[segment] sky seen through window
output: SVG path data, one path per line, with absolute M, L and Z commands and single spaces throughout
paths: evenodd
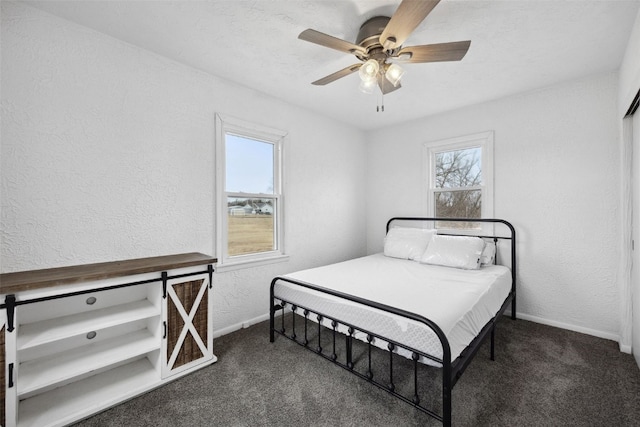
M 240 192 L 258 194 L 273 194 L 274 188 L 273 182 L 274 152 L 274 144 L 227 133 L 225 142 L 226 164 L 225 191 L 230 192 Z

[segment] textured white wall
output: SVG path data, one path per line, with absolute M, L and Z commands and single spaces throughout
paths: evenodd
M 628 109 L 640 86 L 640 12 L 639 10 L 625 51 L 625 55 L 621 64 L 619 74 L 618 107 L 621 114 L 624 114 Z
M 216 274 L 214 329 L 227 329 L 268 312 L 268 285 L 274 275 L 362 255 L 366 252 L 364 219 L 365 141 L 361 132 L 259 93 L 217 78 L 24 5 L 2 2 L 1 52 L 2 119 L 1 140 L 1 228 L 0 271 L 5 272 L 195 251 L 214 254 L 214 116 L 216 112 L 288 131 L 290 144 L 285 147 L 286 248 L 290 261 L 263 267 Z
M 422 214 L 422 143 L 491 130 L 495 130 L 495 216 L 512 222 L 518 231 L 519 266 L 518 311 L 528 318 L 617 340 L 619 329 L 619 297 L 616 278 L 619 262 L 619 177 L 620 163 L 616 103 L 616 74 L 606 74 L 410 122 L 369 135 L 368 166 L 368 213 L 367 230 L 369 254 L 381 250 L 385 222 L 390 216 Z

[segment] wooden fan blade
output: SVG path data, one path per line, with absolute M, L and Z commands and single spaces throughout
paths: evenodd
M 380 37 L 380 43 L 387 51 L 401 46 L 408 37 L 433 9 L 438 4 L 440 0 L 403 0 L 383 31 Z
M 395 57 L 399 62 L 416 63 L 422 63 L 448 61 L 460 61 L 466 54 L 469 48 L 471 41 L 461 41 L 457 42 L 452 42 L 428 45 L 412 46 L 402 48 Z
M 366 51 L 363 47 L 312 29 L 307 29 L 300 33 L 298 37 L 299 39 L 337 50 L 346 53 L 366 55 Z
M 394 91 L 401 88 L 401 84 L 399 81 L 396 87 L 383 75 L 379 75 L 378 78 L 378 85 L 383 95 Z
M 325 85 L 334 81 L 341 78 L 351 74 L 359 70 L 362 64 L 357 64 L 350 66 L 329 75 L 316 81 L 312 82 L 313 85 Z

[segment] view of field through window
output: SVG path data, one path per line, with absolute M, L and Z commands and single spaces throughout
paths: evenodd
M 229 227 L 229 243 L 228 252 L 230 256 L 249 254 L 274 250 L 273 217 L 253 215 L 241 216 L 233 216 L 229 215 L 228 221 Z
M 268 142 L 233 134 L 226 134 L 226 164 L 225 187 L 227 194 L 227 255 L 232 256 L 245 255 L 276 250 L 277 243 L 274 232 L 276 199 L 274 195 L 274 145 Z M 243 195 L 249 195 L 257 197 L 240 197 Z
M 231 256 L 244 255 L 275 250 L 273 204 L 271 200 L 260 199 L 260 200 L 237 198 L 228 198 L 228 254 Z

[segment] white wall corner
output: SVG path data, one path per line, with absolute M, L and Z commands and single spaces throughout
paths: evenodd
M 620 66 L 619 73 L 618 105 L 620 117 L 624 115 L 640 87 L 640 55 L 637 54 L 640 50 L 640 9 L 635 20 L 622 62 Z

